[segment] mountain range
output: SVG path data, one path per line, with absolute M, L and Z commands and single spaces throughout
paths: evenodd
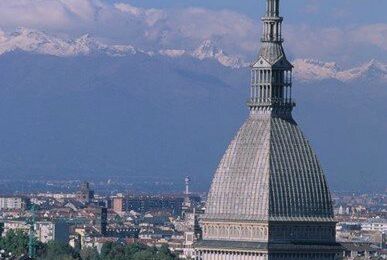
M 131 45 L 110 45 L 104 44 L 88 35 L 84 35 L 77 39 L 63 39 L 59 37 L 47 35 L 46 33 L 21 27 L 17 32 L 8 35 L 3 32 L 0 36 L 0 54 L 19 50 L 39 54 L 51 55 L 61 57 L 71 57 L 83 55 L 87 55 L 104 54 L 110 56 L 129 56 L 141 53 L 150 56 L 159 55 L 173 57 L 190 56 L 200 60 L 207 59 L 214 59 L 223 65 L 228 67 L 237 68 L 249 66 L 239 58 L 229 56 L 220 49 L 215 46 L 213 42 L 209 41 L 204 41 L 196 50 L 175 50 L 169 49 L 154 51 L 146 51 L 136 48 Z
M 213 42 L 207 41 L 194 50 L 145 50 L 129 45 L 104 44 L 88 35 L 75 39 L 65 39 L 29 29 L 21 29 L 14 34 L 0 34 L 0 177 L 27 178 L 141 179 L 151 182 L 183 182 L 185 176 L 190 174 L 195 190 L 206 190 L 219 160 L 227 145 L 249 113 L 245 104 L 249 91 L 249 64 L 238 57 L 229 56 Z M 387 115 L 386 66 L 374 60 L 355 68 L 341 69 L 337 64 L 305 59 L 296 59 L 293 63 L 295 67 L 294 95 L 297 103 L 295 117 L 311 141 L 321 159 L 332 187 L 336 190 L 385 190 L 387 163 L 384 158 L 387 154 Z
M 293 65 L 295 66 L 296 78 L 301 81 L 321 80 L 334 79 L 342 82 L 346 82 L 350 83 L 356 81 L 363 80 L 367 81 L 368 80 L 386 82 L 387 84 L 387 65 L 381 63 L 375 60 L 372 60 L 357 67 L 352 68 L 348 69 L 341 69 L 336 63 L 332 62 L 323 62 L 315 60 L 307 59 L 298 59 L 293 61 Z
M 0 35 L 0 55 L 6 53 L 18 50 L 39 54 L 51 55 L 61 57 L 71 57 L 83 55 L 83 56 L 99 54 L 111 56 L 130 56 L 139 53 L 150 56 L 160 55 L 174 58 L 178 58 L 183 56 L 195 58 L 201 60 L 208 59 L 215 60 L 224 66 L 238 69 L 248 67 L 249 63 L 238 57 L 231 56 L 226 53 L 213 42 L 208 40 L 204 42 L 194 50 L 182 50 L 164 49 L 155 51 L 150 50 L 146 51 L 131 45 L 110 45 L 102 43 L 89 35 L 84 35 L 77 39 L 64 39 L 38 31 L 25 28 L 21 28 L 16 32 L 8 35 L 3 32 Z M 353 68 L 343 69 L 334 62 L 326 62 L 310 59 L 296 59 L 292 62 L 295 67 L 295 78 L 300 81 L 318 81 L 332 79 L 344 82 L 349 82 L 359 80 L 374 80 L 387 81 L 387 64 L 383 64 L 375 60 L 370 61 Z

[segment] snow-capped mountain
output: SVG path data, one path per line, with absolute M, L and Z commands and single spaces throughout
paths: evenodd
M 192 56 L 197 58 L 201 60 L 208 59 L 215 59 L 221 64 L 227 67 L 238 68 L 244 67 L 248 66 L 248 64 L 244 62 L 241 58 L 229 56 L 222 50 L 216 47 L 214 43 L 211 41 L 207 40 L 202 43 L 192 54 Z
M 176 58 L 189 55 L 189 52 L 188 52 L 184 50 L 168 49 L 164 50 L 160 50 L 159 53 L 159 54 L 163 56 L 167 56 L 172 58 Z
M 77 39 L 63 39 L 56 36 L 52 36 L 42 32 L 25 28 L 21 28 L 16 32 L 8 35 L 4 32 L 0 32 L 0 55 L 9 52 L 20 50 L 27 52 L 64 57 L 95 54 L 105 54 L 111 56 L 128 56 L 140 53 L 151 56 L 155 54 L 153 51 L 146 51 L 136 48 L 131 45 L 108 45 L 100 42 L 87 34 Z M 177 58 L 183 56 L 188 56 L 202 60 L 207 59 L 212 59 L 227 67 L 236 68 L 240 68 L 246 65 L 240 58 L 229 56 L 222 50 L 216 47 L 214 43 L 210 41 L 206 41 L 195 50 L 175 50 L 169 49 L 163 50 L 159 50 L 157 54 L 173 58 Z
M 312 79 L 319 80 L 330 78 L 334 78 L 337 73 L 339 69 L 336 63 L 324 63 L 316 60 L 304 59 L 297 59 L 292 62 L 294 66 L 294 71 L 295 77 L 299 80 L 304 81 L 308 81 Z
M 8 35 L 3 32 L 0 35 L 0 54 L 2 54 L 13 51 L 20 50 L 28 52 L 64 57 L 83 55 L 88 55 L 94 53 L 104 53 L 113 56 L 119 56 L 131 54 L 132 55 L 137 53 L 137 50 L 133 46 L 127 45 L 109 45 L 103 44 L 88 35 L 86 35 L 74 40 L 66 40 L 55 36 L 51 36 L 39 31 L 22 28 L 16 32 Z
M 387 66 L 379 62 L 372 60 L 360 66 L 354 68 L 348 69 L 341 69 L 336 63 L 332 62 L 327 62 L 327 63 L 315 60 L 307 59 L 298 59 L 293 62 L 293 64 L 295 67 L 294 71 L 295 75 L 295 78 L 301 81 L 306 81 L 321 80 L 332 79 L 337 80 L 343 82 L 351 82 L 357 80 L 376 80 L 387 81 Z
M 24 28 L 20 28 L 16 33 L 8 34 L 0 31 L 0 55 L 10 52 L 19 50 L 32 53 L 62 57 L 71 57 L 83 55 L 83 56 L 97 54 L 112 56 L 129 56 L 139 54 L 150 56 L 158 55 L 170 58 L 191 57 L 200 60 L 214 60 L 226 67 L 237 69 L 246 68 L 249 64 L 242 59 L 238 57 L 228 55 L 213 42 L 208 40 L 203 42 L 199 47 L 194 50 L 168 49 L 155 51 L 146 51 L 131 45 L 111 45 L 103 43 L 92 37 L 86 34 L 77 39 L 66 39 L 56 36 L 49 35 L 43 32 Z M 366 80 L 387 81 L 387 65 L 381 63 L 377 61 L 373 60 L 355 68 L 343 69 L 333 62 L 325 62 L 309 59 L 297 59 L 293 61 L 295 67 L 294 71 L 295 79 L 301 81 L 318 81 L 330 79 L 337 80 L 343 82 L 352 82 L 356 80 Z
M 166 50 L 161 50 L 158 52 L 160 55 L 167 56 L 172 58 L 176 58 L 184 56 L 189 56 L 201 60 L 214 60 L 226 67 L 229 67 L 235 69 L 243 68 L 248 66 L 248 63 L 245 63 L 241 58 L 228 55 L 223 50 L 219 48 L 211 41 L 207 40 L 202 43 L 199 47 L 192 51 L 186 50 L 174 50 L 170 49 Z
M 342 81 L 365 80 L 380 80 L 387 81 L 387 65 L 381 63 L 375 60 L 372 60 L 360 66 L 348 70 L 340 71 L 337 74 L 337 78 Z

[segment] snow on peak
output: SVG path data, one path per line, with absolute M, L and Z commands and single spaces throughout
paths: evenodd
M 336 64 L 332 62 L 330 63 L 325 63 L 317 60 L 307 59 L 297 59 L 293 61 L 295 76 L 298 80 L 307 81 L 313 79 L 320 80 L 328 78 L 333 78 L 339 69 Z
M 214 43 L 210 41 L 204 41 L 195 51 L 186 50 L 170 49 L 160 50 L 156 52 L 149 52 L 138 49 L 130 45 L 110 45 L 102 43 L 88 34 L 86 34 L 76 39 L 64 39 L 56 36 L 52 36 L 40 31 L 33 30 L 26 28 L 20 28 L 18 31 L 11 34 L 6 34 L 0 30 L 0 55 L 5 53 L 19 50 L 27 52 L 62 57 L 70 57 L 82 55 L 101 54 L 112 56 L 128 56 L 140 53 L 150 56 L 154 56 L 156 54 L 173 58 L 187 56 L 202 60 L 207 59 L 211 59 L 215 60 L 224 66 L 234 68 L 239 68 L 249 66 L 245 63 L 239 58 L 227 55 L 224 51 L 216 47 Z
M 199 59 L 204 60 L 202 59 L 210 58 L 214 58 L 218 55 L 224 54 L 223 53 L 223 51 L 217 48 L 213 42 L 209 40 L 205 40 L 195 51 L 194 49 L 193 55 Z
M 214 59 L 216 60 L 223 65 L 227 67 L 235 68 L 239 68 L 248 66 L 248 64 L 244 63 L 240 58 L 227 55 L 224 51 L 216 47 L 214 43 L 210 40 L 206 40 L 195 50 L 193 51 L 192 56 L 201 60 L 208 59 Z
M 170 58 L 175 58 L 187 55 L 188 54 L 187 51 L 183 50 L 169 49 L 165 49 L 167 50 L 160 50 L 159 53 L 160 55 L 165 56 L 172 57 Z
M 342 82 L 348 82 L 356 80 L 380 80 L 387 81 L 387 65 L 384 65 L 374 60 L 372 60 L 358 67 L 353 68 L 345 70 L 342 69 L 337 66 L 336 63 L 331 62 L 327 63 L 315 60 L 305 59 L 298 59 L 293 61 L 295 78 L 301 81 L 309 81 L 318 80 L 333 79 L 338 80 Z
M 171 58 L 177 58 L 185 56 L 201 60 L 215 60 L 224 66 L 236 69 L 247 67 L 249 64 L 245 63 L 241 58 L 229 55 L 221 49 L 217 47 L 215 43 L 209 40 L 204 41 L 197 49 L 193 50 L 169 49 L 159 50 L 156 52 L 151 52 L 138 49 L 130 45 L 110 45 L 102 43 L 88 34 L 86 34 L 76 39 L 65 39 L 55 36 L 49 35 L 43 32 L 25 28 L 19 28 L 15 33 L 8 34 L 0 30 L 0 55 L 5 53 L 19 50 L 27 52 L 64 57 L 68 57 L 97 54 L 113 56 L 130 56 L 139 53 L 150 56 L 159 55 Z M 334 79 L 343 82 L 350 82 L 356 80 L 378 80 L 387 81 L 387 65 L 381 63 L 375 60 L 372 60 L 360 66 L 346 70 L 342 69 L 333 62 L 322 62 L 318 60 L 308 59 L 297 59 L 293 61 L 295 79 L 302 81 L 310 81 L 330 79 Z
M 318 60 L 312 59 L 305 59 L 303 60 L 297 60 L 301 62 L 302 62 L 315 66 L 324 67 L 322 68 L 333 70 L 337 70 L 339 69 L 336 63 L 334 62 L 323 62 Z
M 101 43 L 87 34 L 80 37 L 80 38 L 73 40 L 67 40 L 57 37 L 48 35 L 42 32 L 25 28 L 21 28 L 16 32 L 8 35 L 3 32 L 0 35 L 0 54 L 2 54 L 13 51 L 18 50 L 35 53 L 64 57 L 83 55 L 88 55 L 94 53 L 100 53 L 102 52 L 114 56 L 118 56 L 131 54 L 135 54 L 136 50 L 131 45 L 113 45 L 109 46 Z
M 39 53 L 52 55 L 59 54 L 60 51 L 64 54 L 68 53 L 70 48 L 70 43 L 63 40 L 55 37 L 51 37 L 41 32 L 25 28 L 21 28 L 16 32 L 9 35 L 4 33 L 0 40 L 0 54 L 16 50 L 23 50 L 23 51 Z
M 338 78 L 343 81 L 358 80 L 382 80 L 387 81 L 387 65 L 381 64 L 382 63 L 375 61 L 377 60 L 372 60 L 358 67 L 353 68 L 346 71 L 342 71 L 337 74 Z
M 78 55 L 79 54 L 87 55 L 95 53 L 106 54 L 112 56 L 120 56 L 133 55 L 137 53 L 138 51 L 133 46 L 129 45 L 109 45 L 103 44 L 98 41 L 90 36 L 89 34 L 85 34 L 79 38 L 74 41 L 75 45 L 79 51 Z

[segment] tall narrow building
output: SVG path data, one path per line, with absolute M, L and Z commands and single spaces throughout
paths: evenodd
M 250 115 L 229 146 L 222 159 L 215 174 L 208 196 L 205 213 L 202 220 L 202 240 L 196 244 L 197 259 L 210 260 L 310 259 L 335 259 L 340 250 L 335 238 L 335 224 L 331 198 L 326 179 L 316 155 L 291 115 L 295 104 L 292 99 L 292 65 L 287 59 L 283 48 L 282 27 L 283 18 L 279 14 L 279 0 L 267 0 L 266 15 L 262 18 L 263 26 L 263 34 L 261 40 L 261 48 L 257 59 L 251 67 L 251 86 L 248 104 Z

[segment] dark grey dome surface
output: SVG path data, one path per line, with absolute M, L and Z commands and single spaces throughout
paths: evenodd
M 206 209 L 205 219 L 231 220 L 270 221 L 333 221 L 333 213 L 331 199 L 326 180 L 317 158 L 310 145 L 295 122 L 291 117 L 277 117 L 268 112 L 251 114 L 249 118 L 239 131 L 229 146 L 219 165 L 214 177 L 208 197 Z

